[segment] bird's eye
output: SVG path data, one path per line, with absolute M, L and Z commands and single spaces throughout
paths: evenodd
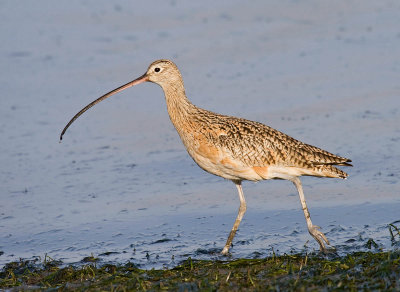
M 157 67 L 153 70 L 156 72 L 160 72 L 160 68 L 158 67 Z

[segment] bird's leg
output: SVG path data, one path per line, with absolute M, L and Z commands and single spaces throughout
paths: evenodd
M 238 214 L 232 229 L 230 233 L 226 243 L 221 253 L 225 256 L 227 254 L 240 223 L 246 211 L 246 203 L 244 195 L 242 190 L 241 181 L 234 181 L 235 184 L 238 190 L 239 197 L 240 201 L 240 206 L 238 212 Z
M 305 198 L 303 191 L 301 182 L 299 178 L 295 177 L 290 180 L 293 182 L 297 189 L 304 214 L 307 224 L 308 230 L 312 237 L 319 243 L 321 252 L 322 251 L 326 253 L 327 249 L 325 246 L 325 241 L 329 246 L 329 242 L 325 235 L 320 231 L 320 227 L 316 225 L 313 225 L 310 216 L 306 203 Z

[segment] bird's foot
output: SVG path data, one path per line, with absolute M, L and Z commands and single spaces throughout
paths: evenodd
M 222 255 L 227 255 L 229 250 L 229 246 L 225 246 L 221 252 Z
M 325 235 L 319 230 L 321 227 L 316 225 L 312 225 L 312 226 L 308 228 L 308 230 L 312 237 L 318 242 L 320 246 L 320 250 L 325 253 L 326 253 L 332 250 L 330 249 L 328 249 L 325 245 L 325 243 L 329 245 L 330 245 L 329 241 Z

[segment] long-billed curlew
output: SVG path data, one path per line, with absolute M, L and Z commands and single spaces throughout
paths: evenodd
M 290 181 L 296 186 L 304 213 L 309 233 L 319 243 L 321 251 L 326 251 L 325 241 L 329 246 L 329 241 L 321 231 L 319 226 L 313 225 L 310 216 L 299 177 L 303 175 L 310 176 L 340 178 L 346 179 L 347 174 L 334 166 L 351 166 L 350 159 L 338 156 L 316 147 L 306 144 L 263 124 L 245 119 L 219 114 L 196 107 L 187 99 L 181 74 L 177 67 L 171 60 L 159 60 L 152 63 L 144 75 L 102 96 L 85 107 L 72 118 L 63 130 L 60 136 L 60 141 L 68 128 L 79 116 L 94 105 L 116 93 L 133 86 L 147 81 L 155 83 L 162 87 L 165 97 L 169 116 L 189 154 L 198 165 L 207 172 L 230 180 L 236 185 L 240 201 L 240 205 L 237 217 L 221 254 L 227 254 L 240 223 L 246 210 L 246 203 L 241 184 L 243 180 L 257 181 L 268 179 L 285 179 Z

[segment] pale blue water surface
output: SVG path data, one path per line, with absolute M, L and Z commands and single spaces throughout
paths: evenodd
M 156 84 L 143 84 L 119 94 L 95 106 L 76 121 L 67 132 L 62 143 L 58 143 L 59 134 L 70 118 L 84 106 L 101 95 L 143 74 L 150 62 L 160 58 L 171 58 L 181 69 L 188 95 L 194 104 L 218 112 L 263 122 L 298 139 L 352 159 L 355 167 L 346 169 L 350 176 L 347 180 L 303 178 L 304 189 L 314 224 L 320 225 L 331 242 L 343 253 L 362 249 L 370 237 L 383 249 L 399 248 L 391 243 L 387 224 L 400 219 L 400 3 L 396 1 L 251 1 L 199 1 L 14 1 L 0 1 L 0 87 L 0 266 L 13 260 L 46 255 L 72 264 L 92 254 L 102 260 L 124 263 L 129 260 L 144 267 L 172 266 L 187 258 L 215 258 L 223 246 L 236 216 L 239 202 L 234 184 L 200 170 L 187 154 L 168 117 L 162 91 Z M 233 258 L 266 256 L 272 251 L 285 252 L 318 249 L 317 244 L 308 234 L 296 190 L 289 181 L 243 183 L 248 209 L 231 250 Z

